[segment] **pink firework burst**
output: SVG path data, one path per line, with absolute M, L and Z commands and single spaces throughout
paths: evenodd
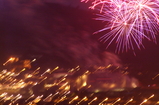
M 106 22 L 106 24 L 104 28 L 94 33 L 98 33 L 103 31 L 107 31 L 107 33 L 100 38 L 100 41 L 104 42 L 108 42 L 107 48 L 108 47 L 114 42 L 116 43 L 116 52 L 122 52 L 126 50 L 126 51 L 130 49 L 134 50 L 134 45 L 138 46 L 136 47 L 140 49 L 145 46 L 142 43 L 145 38 L 152 41 L 156 43 L 156 37 L 159 27 L 159 1 L 157 0 L 93 0 L 95 1 L 91 1 L 93 5 L 89 7 L 92 9 L 96 9 L 100 11 L 100 13 L 96 15 L 100 16 L 95 20 L 100 20 L 104 22 Z M 81 0 L 84 2 L 88 2 L 90 0 Z

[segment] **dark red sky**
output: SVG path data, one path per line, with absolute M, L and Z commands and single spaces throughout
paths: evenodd
M 17 2 L 18 0 L 14 2 L 11 0 L 5 0 L 4 5 L 1 5 L 2 8 L 0 12 L 0 26 L 1 28 L 0 32 L 1 36 L 0 42 L 1 46 L 1 58 L 3 58 L 3 54 L 17 53 L 26 52 L 30 52 L 34 53 L 35 52 L 44 53 L 49 55 L 54 54 L 56 55 L 55 59 L 60 62 L 62 59 L 64 63 L 66 61 L 70 63 L 78 58 L 78 62 L 76 63 L 83 61 L 92 63 L 92 61 L 97 61 L 94 63 L 99 63 L 99 59 L 101 59 L 100 53 L 104 51 L 109 51 L 114 53 L 114 47 L 109 48 L 105 50 L 105 45 L 101 43 L 99 44 L 97 39 L 98 35 L 92 35 L 92 33 L 98 29 L 103 28 L 101 22 L 92 19 L 94 15 L 87 11 L 86 7 L 87 4 L 82 3 L 78 0 L 53 0 L 55 2 L 65 6 L 58 5 L 56 4 L 51 6 L 47 4 L 47 6 L 40 2 L 31 1 L 25 2 Z M 159 45 L 152 42 L 145 41 L 144 40 L 145 49 L 138 50 L 140 49 L 135 49 L 136 57 L 131 50 L 127 52 L 116 54 L 121 59 L 123 63 L 133 65 L 141 70 L 146 69 L 151 69 L 156 71 L 159 70 Z M 84 7 L 86 8 L 84 10 L 79 10 Z M 49 4 L 51 0 L 46 0 Z M 58 41 L 58 43 L 55 42 Z

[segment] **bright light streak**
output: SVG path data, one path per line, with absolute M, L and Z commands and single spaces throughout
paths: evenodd
M 148 101 L 146 98 L 144 101 L 139 104 L 142 105 Z
M 124 105 L 126 105 L 133 101 L 132 97 L 131 99 L 127 101 Z
M 35 96 L 34 94 L 32 95 L 27 99 L 24 101 L 26 102 L 30 99 Z
M 14 100 L 13 103 L 22 98 L 22 95 L 18 96 L 20 97 L 16 97 L 18 98 Z
M 54 93 L 52 97 L 56 96 L 56 95 L 60 93 L 58 92 L 55 93 L 55 94 Z
M 107 98 L 106 98 L 101 102 L 98 104 L 101 105 L 106 101 L 109 99 Z
M 159 24 L 159 1 L 157 0 L 81 0 L 82 2 L 86 2 L 91 1 L 93 5 L 89 7 L 92 9 L 96 9 L 100 11 L 100 13 L 96 15 L 99 16 L 95 19 L 98 20 L 105 22 L 106 24 L 104 28 L 96 32 L 95 33 L 105 32 L 106 34 L 101 37 L 100 40 L 102 42 L 107 43 L 107 48 L 113 43 L 117 44 L 116 45 L 116 52 L 123 52 L 131 49 L 131 50 L 135 51 L 135 46 L 139 49 L 144 48 L 143 41 L 143 39 L 147 39 L 155 43 L 156 43 L 156 35 L 158 34 Z
M 66 98 L 66 96 L 64 96 L 60 98 L 56 103 L 56 104 L 61 102 L 65 100 Z
M 30 62 L 35 62 L 37 60 L 35 59 L 34 59 Z
M 51 73 L 59 69 L 59 66 L 58 66 L 54 68 L 50 73 Z
M 15 100 L 22 95 L 19 94 L 17 95 L 13 98 L 12 99 L 11 101 L 13 102 L 13 99 L 15 102 Z
M 48 69 L 42 74 L 40 75 L 43 76 L 45 74 L 50 72 L 52 70 Z
M 4 92 L 6 93 L 2 93 L 0 96 L 0 97 L 4 97 L 9 93 Z
M 44 78 L 40 81 L 37 83 L 39 84 L 48 78 L 46 77 Z
M 62 78 L 56 85 L 58 85 L 62 82 L 66 80 L 66 78 Z
M 121 100 L 121 98 L 117 98 L 119 99 L 117 100 L 113 103 L 111 104 L 114 105 Z
M 44 99 L 42 100 L 45 102 L 50 102 L 52 99 L 52 94 L 51 94 Z
M 89 105 L 93 102 L 97 100 L 97 97 L 95 97 L 95 98 L 91 100 L 88 104 Z
M 152 94 L 149 98 L 148 96 L 148 100 L 154 97 L 154 94 Z
M 10 59 L 6 61 L 3 65 L 4 67 L 8 62 L 12 62 L 17 59 L 15 57 L 11 57 Z
M 42 99 L 43 95 L 37 97 L 32 101 L 35 103 L 37 103 Z
M 76 105 L 81 105 L 79 104 L 83 101 L 87 101 L 88 99 L 86 96 L 80 100 Z
M 71 100 L 70 99 L 69 104 L 70 104 L 74 103 L 72 102 L 78 99 L 80 97 L 76 96 Z
M 145 103 L 150 99 L 154 97 L 154 94 L 151 95 L 151 96 L 146 99 L 145 99 L 139 104 L 141 105 Z
M 153 80 L 159 76 L 159 74 L 155 75 L 152 79 Z
M 14 96 L 12 95 L 10 96 L 9 96 L 4 99 L 5 101 L 9 100 Z

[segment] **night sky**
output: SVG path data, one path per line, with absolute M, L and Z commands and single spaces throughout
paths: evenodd
M 142 43 L 146 46 L 140 50 L 136 48 L 135 53 L 136 55 L 133 54 L 133 51 L 129 50 L 130 51 L 118 54 L 114 52 L 115 48 L 113 44 L 109 49 L 105 49 L 106 45 L 102 43 L 100 43 L 98 39 L 101 34 L 97 34 L 93 35 L 93 31 L 94 32 L 102 28 L 104 24 L 101 22 L 93 19 L 95 16 L 94 11 L 87 9 L 90 4 L 81 3 L 80 0 L 46 0 L 42 1 L 36 0 L 29 0 L 25 1 L 19 0 L 1 0 L 0 11 L 0 47 L 1 48 L 0 52 L 1 62 L 7 58 L 12 55 L 40 55 L 44 56 L 43 60 L 47 60 L 49 63 L 54 62 L 54 65 L 60 65 L 65 67 L 69 67 L 79 65 L 85 66 L 98 65 L 106 65 L 110 63 L 114 64 L 115 66 L 122 65 L 129 65 L 132 71 L 136 72 L 143 71 L 157 72 L 159 68 L 159 45 L 146 40 Z

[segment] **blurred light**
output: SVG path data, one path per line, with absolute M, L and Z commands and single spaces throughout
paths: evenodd
M 83 101 L 87 101 L 88 99 L 86 96 L 80 100 L 77 104 L 78 105 Z
M 131 99 L 127 101 L 124 105 L 126 105 L 133 101 L 132 97 Z
M 121 99 L 122 98 L 118 98 L 118 100 L 117 100 L 113 103 L 111 104 L 113 105 L 120 101 Z
M 89 105 L 93 102 L 97 100 L 97 97 L 95 97 L 95 98 L 91 100 L 88 104 Z
M 101 102 L 98 104 L 101 105 L 106 101 L 109 99 L 107 98 L 106 98 Z
M 35 59 L 34 59 L 30 62 L 35 62 L 37 60 Z
M 72 102 L 76 100 L 80 97 L 76 96 L 71 100 L 70 99 L 69 104 L 74 103 Z

